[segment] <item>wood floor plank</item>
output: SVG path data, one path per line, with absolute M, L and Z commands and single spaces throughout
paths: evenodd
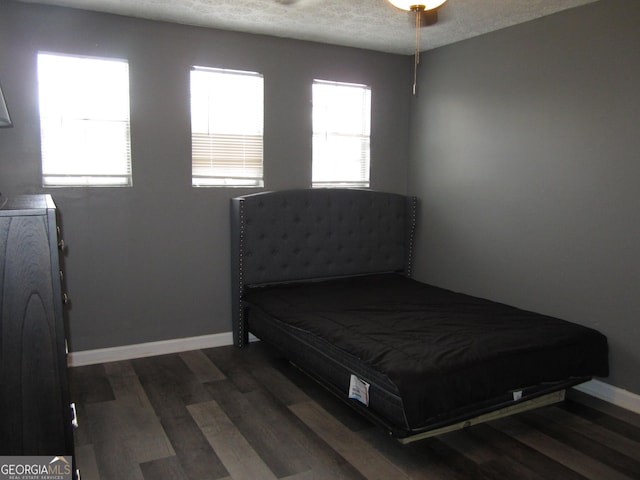
M 306 393 L 307 397 L 319 405 L 353 432 L 357 431 L 370 429 L 373 424 L 367 419 L 361 415 L 355 413 L 353 409 L 347 405 L 333 394 L 328 391 L 300 369 L 289 363 L 282 362 L 279 366 L 281 372 L 293 383 L 300 389 Z M 345 392 L 346 397 L 349 392 Z
M 91 421 L 88 430 L 92 432 L 91 437 L 94 443 L 114 442 L 121 442 L 127 445 L 136 461 L 143 462 L 174 455 L 175 453 L 168 438 L 153 409 L 150 402 L 129 362 L 119 362 L 105 364 L 105 371 L 115 397 L 113 401 L 85 404 L 84 406 Z
M 258 479 L 271 480 L 277 478 L 238 430 L 215 400 L 204 403 L 190 405 L 188 409 L 197 424 L 204 434 L 209 443 L 220 459 L 234 480 L 249 480 Z
M 190 480 L 196 480 L 204 478 L 211 479 L 217 479 L 229 476 L 228 472 L 191 416 L 181 416 L 166 417 L 162 419 L 162 425 L 171 441 L 179 461 Z
M 298 473 L 293 475 L 281 478 L 280 480 L 344 480 L 353 479 L 364 480 L 364 477 L 354 470 L 345 475 L 345 469 L 343 468 L 336 469 L 326 466 L 317 467 L 305 472 Z
M 500 451 L 505 455 L 525 466 L 531 471 L 536 472 L 544 479 L 584 480 L 585 477 L 550 458 L 542 453 L 494 428 L 491 423 L 484 425 L 477 425 L 465 432 L 475 437 L 480 441 L 490 445 L 495 449 Z
M 462 431 L 456 431 L 446 434 L 438 436 L 437 439 L 478 465 L 480 469 L 487 477 L 496 479 L 501 478 L 525 480 L 543 480 L 543 477 L 530 470 L 526 465 L 522 465 L 499 449 L 492 444 L 484 442 L 470 433 L 469 429 Z
M 201 350 L 178 353 L 180 357 L 183 361 L 190 369 L 196 377 L 200 383 L 222 380 L 226 378 L 225 376 Z
M 619 471 L 631 478 L 640 478 L 640 463 L 637 459 L 639 451 L 636 447 L 630 457 L 613 448 L 612 444 L 602 443 L 585 431 L 577 431 L 568 427 L 564 418 L 559 421 L 551 419 L 549 414 L 541 412 L 528 412 L 521 416 L 520 420 L 566 445 L 571 447 L 594 459 Z M 618 445 L 622 447 L 626 445 L 622 443 Z
M 80 446 L 76 445 L 75 450 L 75 461 L 77 466 L 81 466 L 81 479 L 88 480 L 100 479 L 99 471 L 98 469 L 96 455 L 93 445 L 82 445 Z
M 268 456 L 277 456 L 286 468 L 283 472 L 289 475 L 310 469 L 316 471 L 330 471 L 341 478 L 354 478 L 354 470 L 344 468 L 346 462 L 339 458 L 334 449 L 312 433 L 308 426 L 297 417 L 293 415 L 286 405 L 277 403 L 267 391 L 258 391 L 247 394 L 255 408 L 257 415 L 276 441 L 277 448 L 270 448 L 263 450 Z M 251 441 L 255 446 L 255 440 L 251 436 Z M 279 473 L 275 468 L 274 472 Z
M 310 470 L 309 471 L 303 472 L 289 476 L 285 477 L 283 477 L 279 480 L 315 480 L 323 477 L 318 477 L 317 475 L 314 471 Z
M 128 455 L 137 462 L 143 462 L 174 455 L 174 450 L 162 426 L 152 410 L 137 408 L 121 404 L 117 401 L 86 404 L 87 415 L 92 419 L 85 428 L 90 428 L 94 445 L 103 444 L 121 445 L 128 450 Z
M 140 382 L 138 377 L 129 361 L 122 361 L 118 362 L 111 362 L 104 365 L 105 371 L 115 397 L 118 401 L 124 404 L 147 409 L 152 410 L 151 404 L 145 391 Z
M 251 373 L 246 367 L 247 362 L 251 360 L 251 347 L 246 351 L 231 346 L 229 347 L 222 347 L 204 350 L 204 352 L 207 356 L 217 367 L 235 386 L 240 392 L 245 393 L 260 388 L 258 383 Z
M 640 427 L 627 420 L 635 420 L 636 414 L 621 415 L 618 408 L 612 410 L 608 408 L 603 408 L 600 399 L 594 402 L 585 394 L 580 394 L 583 396 L 570 398 L 558 407 L 564 410 L 572 413 L 592 422 L 626 437 L 636 442 L 640 442 Z
M 143 480 L 143 476 L 138 463 L 168 456 L 173 454 L 173 449 L 167 441 L 163 430 L 152 413 L 139 408 L 134 409 L 114 401 L 87 404 L 83 407 L 86 411 L 90 421 L 80 428 L 91 430 L 92 446 L 95 455 L 97 468 L 101 480 L 118 480 L 124 478 L 135 480 Z M 78 464 L 79 468 L 84 471 L 84 464 Z
M 282 370 L 288 370 L 293 368 L 290 364 L 283 359 L 275 359 L 269 364 L 262 363 L 253 368 L 252 373 L 254 377 L 260 384 L 264 388 L 277 398 L 285 405 L 291 405 L 296 403 L 308 401 L 309 399 L 308 395 L 294 383 L 287 376 L 282 373 Z
M 134 453 L 130 451 L 124 443 L 112 442 L 99 442 L 93 446 L 95 453 L 100 480 L 120 480 L 124 479 L 131 480 L 145 480 L 139 465 L 139 463 Z M 83 465 L 79 465 L 81 472 L 83 471 Z
M 478 465 L 483 472 L 490 478 L 506 478 L 511 479 L 516 478 L 520 480 L 544 480 L 549 477 L 541 476 L 525 464 L 519 463 L 517 459 L 508 454 L 493 442 L 486 442 L 479 437 L 473 434 L 475 427 L 461 431 L 457 431 L 437 437 L 438 440 L 444 443 Z
M 570 430 L 575 433 L 588 438 L 598 444 L 604 446 L 608 449 L 613 449 L 622 454 L 632 459 L 640 460 L 640 442 L 601 426 L 563 409 L 554 408 L 552 409 L 542 409 L 534 413 L 549 422 L 553 422 L 558 425 L 564 430 Z
M 477 464 L 482 464 L 499 459 L 502 456 L 500 452 L 492 448 L 487 444 L 468 434 L 468 430 L 464 431 L 457 431 L 445 434 L 438 437 L 439 440 Z
M 389 436 L 382 434 L 380 429 L 373 427 L 367 430 L 362 430 L 357 432 L 365 441 L 383 455 L 407 476 L 412 479 L 441 480 L 463 480 L 466 476 L 462 476 L 448 465 L 441 457 L 425 447 L 434 440 L 424 440 L 412 444 L 404 445 Z
M 250 414 L 240 418 L 235 421 L 238 428 L 248 439 L 253 447 L 269 466 L 277 477 L 285 477 L 311 469 L 312 460 L 304 445 L 306 441 L 305 435 L 301 433 L 291 415 L 287 416 L 277 408 L 266 393 L 261 391 L 254 391 L 246 394 L 252 408 Z
M 169 396 L 171 401 L 181 402 L 183 406 L 192 403 L 198 403 L 210 399 L 203 385 L 178 354 L 155 356 L 152 361 L 147 358 L 132 360 L 131 363 L 143 386 L 152 385 L 162 389 Z M 154 408 L 159 408 L 161 404 L 154 404 Z M 168 402 L 164 407 L 171 408 Z
M 640 429 L 640 414 L 631 411 L 574 389 L 568 389 L 568 399 L 572 402 L 578 402 L 583 405 L 615 418 L 637 429 Z
M 205 386 L 211 399 L 215 400 L 223 409 L 226 414 L 234 421 L 245 416 L 250 414 L 252 408 L 248 399 L 244 394 L 237 389 L 235 385 L 230 379 L 220 381 L 206 384 Z
M 495 480 L 501 480 L 499 479 L 510 480 L 516 479 L 521 480 L 548 480 L 549 477 L 545 477 L 541 476 L 515 461 L 507 457 L 501 457 L 482 463 L 479 467 L 484 478 Z
M 447 474 L 450 479 L 476 479 L 483 480 L 491 478 L 481 466 L 472 461 L 456 450 L 450 447 L 439 439 L 435 437 L 422 441 L 415 442 L 411 447 L 414 452 L 421 455 L 426 455 L 433 459 L 435 464 L 440 466 L 441 470 Z M 494 480 L 503 480 L 500 476 Z
M 555 460 L 591 480 L 631 480 L 631 478 L 577 450 L 519 421 L 512 418 L 494 420 L 493 426 Z
M 145 480 L 189 480 L 182 468 L 177 458 L 173 456 L 140 464 L 140 468 Z
M 367 478 L 373 480 L 378 479 L 383 480 L 408 478 L 404 473 L 359 437 L 339 422 L 314 402 L 302 402 L 289 407 L 293 412 L 299 418 Z
M 187 406 L 199 400 L 211 400 L 204 386 L 199 382 L 177 354 L 157 357 L 133 360 L 132 364 L 156 414 L 160 421 L 188 478 L 195 480 L 206 478 L 214 479 L 226 477 L 228 473 L 187 410 Z
M 74 402 L 83 403 L 88 403 L 101 402 L 116 399 L 108 379 L 106 370 L 103 364 L 78 367 L 69 369 L 69 373 L 70 395 Z
M 96 465 L 102 479 L 129 478 L 122 475 L 127 475 L 133 478 L 143 478 L 137 464 L 169 456 L 175 453 L 136 376 L 130 373 L 128 364 L 104 364 L 100 378 L 105 378 L 110 385 L 109 389 L 114 400 L 99 402 L 81 402 L 78 407 L 81 427 L 76 431 L 76 438 L 90 438 L 91 443 L 87 445 L 94 453 Z M 89 467 L 89 474 L 94 470 L 90 460 L 77 458 Z M 123 459 L 123 465 L 111 465 Z M 84 471 L 84 466 L 79 464 Z
M 276 476 L 281 477 L 290 476 L 311 469 L 315 471 L 326 470 L 333 472 L 332 478 L 355 478 L 351 469 L 345 469 L 343 460 L 337 460 L 329 449 L 315 439 L 307 427 L 266 390 L 256 390 L 245 393 L 239 392 L 232 383 L 216 382 L 207 385 L 212 395 L 240 432 L 249 442 L 253 448 L 263 459 Z

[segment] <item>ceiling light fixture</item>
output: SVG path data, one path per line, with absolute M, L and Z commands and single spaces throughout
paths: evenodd
M 406 1 L 400 0 L 388 0 L 392 5 L 400 9 L 415 13 L 415 43 L 414 66 L 413 91 L 414 97 L 417 93 L 417 72 L 420 59 L 420 31 L 421 27 L 435 23 L 437 20 L 437 13 L 436 9 L 444 4 L 447 0 L 410 0 Z M 431 19 L 427 19 L 426 14 L 431 12 L 433 15 Z

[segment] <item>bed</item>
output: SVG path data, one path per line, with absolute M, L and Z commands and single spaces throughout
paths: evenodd
M 564 400 L 565 388 L 608 374 L 608 350 L 606 337 L 592 328 L 419 282 L 411 278 L 418 199 L 398 194 L 354 189 L 308 189 L 265 192 L 231 199 L 232 306 L 234 345 L 246 347 L 250 334 L 280 350 L 288 360 L 403 443 Z

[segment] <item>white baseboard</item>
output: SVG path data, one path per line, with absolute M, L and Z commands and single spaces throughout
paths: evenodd
M 70 352 L 68 356 L 68 366 L 75 367 L 140 358 L 200 349 L 232 345 L 233 341 L 232 331 L 223 333 L 161 341 L 99 349 L 74 352 Z M 254 336 L 250 335 L 250 341 L 258 340 Z
M 640 414 L 640 395 L 631 392 L 598 380 L 591 380 L 591 381 L 575 386 L 575 389 L 635 413 Z
M 68 356 L 68 366 L 74 367 L 160 355 L 200 349 L 232 345 L 233 341 L 232 331 L 223 333 L 130 345 L 108 348 L 74 352 L 70 352 Z M 592 380 L 575 387 L 577 390 L 636 413 L 640 414 L 640 395 L 628 391 L 597 380 Z M 257 341 L 256 337 L 250 335 L 250 341 Z

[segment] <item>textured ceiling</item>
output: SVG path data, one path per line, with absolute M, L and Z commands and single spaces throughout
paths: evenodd
M 415 46 L 415 35 L 411 21 L 411 14 L 393 7 L 387 0 L 19 0 L 25 2 L 57 5 L 192 25 L 263 34 L 369 49 L 393 53 L 413 54 Z M 431 49 L 592 2 L 598 0 L 449 0 L 440 10 L 438 24 L 421 29 L 421 50 Z

